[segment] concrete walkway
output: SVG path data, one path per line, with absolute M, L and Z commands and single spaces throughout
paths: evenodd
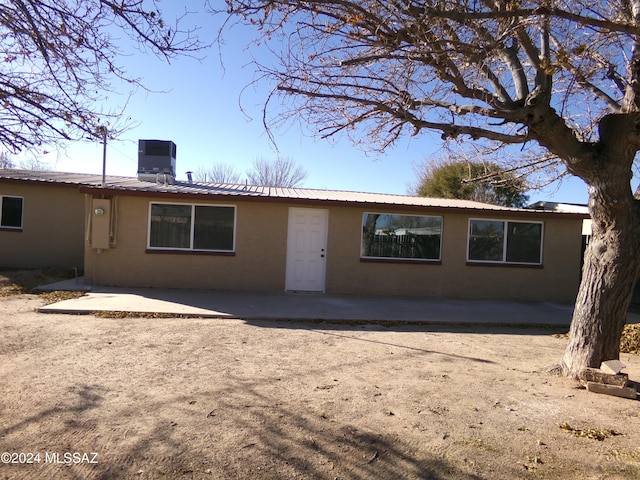
M 573 306 L 551 303 L 491 301 L 475 301 L 417 298 L 341 296 L 314 294 L 274 294 L 168 289 L 96 287 L 85 286 L 81 281 L 70 280 L 41 287 L 38 290 L 84 290 L 88 293 L 83 297 L 63 301 L 40 308 L 40 312 L 51 313 L 89 314 L 96 312 L 123 312 L 213 318 L 230 318 L 252 320 L 324 321 L 333 323 L 350 322 L 402 324 L 406 323 L 511 326 L 539 326 L 568 327 L 571 321 Z M 629 313 L 629 323 L 640 323 L 640 315 Z

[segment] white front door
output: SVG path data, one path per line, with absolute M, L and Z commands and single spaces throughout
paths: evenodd
M 305 208 L 289 208 L 286 273 L 285 290 L 290 291 L 313 292 L 325 292 L 326 254 L 328 210 Z

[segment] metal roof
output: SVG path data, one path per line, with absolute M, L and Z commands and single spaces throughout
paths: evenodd
M 545 211 L 582 213 L 587 214 L 589 213 L 589 209 L 588 205 L 584 204 L 564 203 L 560 202 L 542 201 L 538 201 L 528 206 L 527 208 L 538 210 L 543 210 Z
M 155 182 L 141 181 L 134 177 L 106 176 L 105 186 L 102 188 L 102 176 L 94 174 L 71 173 L 48 171 L 10 169 L 0 169 L 0 181 L 20 181 L 32 183 L 78 186 L 81 191 L 99 190 L 108 193 L 153 194 L 182 196 L 191 198 L 199 196 L 234 197 L 245 197 L 253 199 L 287 200 L 305 202 L 381 205 L 412 207 L 428 207 L 438 209 L 455 209 L 521 213 L 525 215 L 540 211 L 528 209 L 520 209 L 464 200 L 423 197 L 375 193 L 301 188 L 287 188 L 234 184 L 176 181 L 172 183 Z

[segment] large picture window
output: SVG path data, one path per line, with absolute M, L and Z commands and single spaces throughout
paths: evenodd
M 23 207 L 23 197 L 0 196 L 0 228 L 7 229 L 22 229 Z
M 364 213 L 362 223 L 361 258 L 391 259 L 440 260 L 441 251 L 442 217 L 370 213 Z
M 468 262 L 487 262 L 541 265 L 542 261 L 542 242 L 543 226 L 542 222 L 503 221 L 497 220 L 484 220 L 472 219 L 469 223 L 468 254 Z
M 235 206 L 215 206 L 180 204 L 171 204 L 151 203 L 150 208 L 149 235 L 149 249 L 171 249 L 205 251 L 230 252 L 234 251 L 235 241 Z

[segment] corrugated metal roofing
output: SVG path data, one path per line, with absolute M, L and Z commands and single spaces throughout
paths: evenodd
M 285 188 L 232 184 L 176 181 L 170 184 L 141 181 L 134 177 L 106 176 L 105 189 L 111 191 L 142 192 L 191 196 L 197 195 L 210 196 L 233 196 L 305 201 L 332 202 L 351 204 L 371 204 L 475 210 L 532 213 L 531 210 L 518 209 L 464 200 L 435 198 L 360 192 L 298 188 Z M 68 185 L 94 189 L 102 189 L 102 175 L 73 173 L 11 169 L 0 170 L 0 179 L 50 184 Z

